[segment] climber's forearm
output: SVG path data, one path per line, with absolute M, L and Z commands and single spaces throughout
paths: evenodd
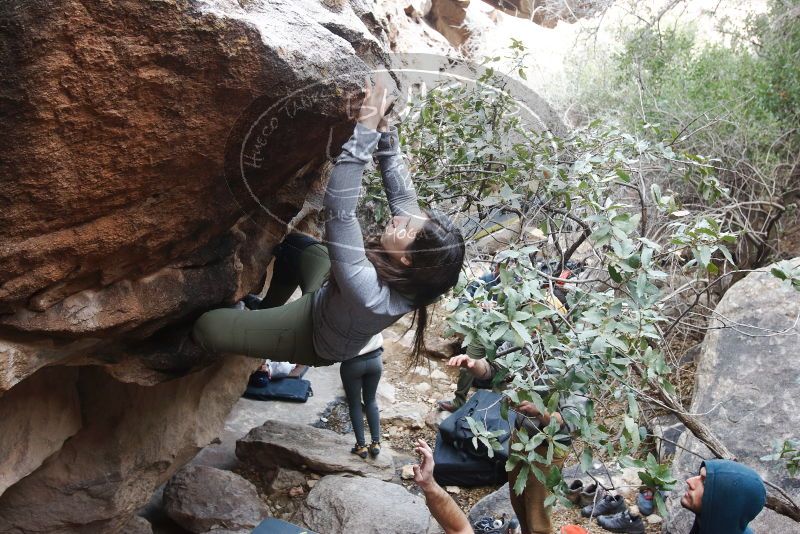
M 339 262 L 345 264 L 356 264 L 366 261 L 363 246 L 363 237 L 357 220 L 356 213 L 361 186 L 361 181 L 365 165 L 371 160 L 374 149 L 381 135 L 377 131 L 370 129 L 359 123 L 350 139 L 343 145 L 342 150 L 331 173 L 323 201 L 324 213 L 326 220 L 326 239 L 332 262 Z
M 381 172 L 383 184 L 392 214 L 397 215 L 413 216 L 422 214 L 418 204 L 418 199 L 410 173 L 404 161 L 400 148 L 399 136 L 396 127 L 392 127 L 386 132 L 382 132 L 375 155 L 378 160 Z
M 472 534 L 473 531 L 466 516 L 453 499 L 445 492 L 446 491 L 433 481 L 423 489 L 427 505 L 431 513 L 434 518 L 444 530 L 446 534 Z

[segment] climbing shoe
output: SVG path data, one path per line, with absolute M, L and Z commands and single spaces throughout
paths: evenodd
M 597 517 L 597 521 L 600 526 L 606 530 L 617 533 L 636 534 L 645 534 L 645 528 L 644 523 L 640 515 L 632 516 L 628 510 L 625 510 L 616 514 Z
M 571 502 L 577 506 L 580 502 L 580 495 L 583 488 L 583 482 L 579 479 L 575 479 L 569 486 L 566 494 L 566 498 Z
M 446 400 L 437 400 L 437 406 L 440 411 L 455 412 L 458 408 L 453 402 Z
M 642 516 L 647 516 L 651 515 L 654 511 L 654 495 L 653 491 L 649 489 L 646 489 L 639 492 L 637 496 L 637 505 Z
M 375 458 L 380 454 L 381 448 L 380 442 L 373 441 L 369 446 L 369 455 L 373 458 Z
M 585 487 L 583 489 L 580 493 L 579 504 L 581 506 L 586 506 L 593 505 L 601 499 L 605 494 L 605 490 L 601 487 L 599 487 L 596 483 Z
M 356 444 L 351 450 L 350 452 L 362 458 L 362 459 L 366 459 L 369 453 L 367 448 L 366 445 L 360 445 Z
M 482 517 L 472 524 L 472 530 L 477 534 L 506 534 L 508 531 L 508 524 L 505 520 L 505 516 L 503 519 L 497 519 L 493 517 L 486 516 Z
M 251 310 L 259 310 L 261 305 L 261 299 L 256 295 L 252 294 L 248 294 L 241 300 L 247 308 Z
M 584 517 L 598 517 L 598 516 L 615 514 L 624 510 L 627 508 L 623 497 L 619 495 L 606 495 L 599 499 L 594 505 L 590 504 L 581 509 L 581 515 Z

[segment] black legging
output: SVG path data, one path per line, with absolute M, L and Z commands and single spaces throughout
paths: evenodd
M 340 369 L 340 374 L 347 399 L 350 417 L 358 446 L 365 446 L 364 428 L 362 406 L 362 396 L 368 424 L 373 442 L 380 442 L 380 420 L 376 397 L 377 388 L 382 374 L 382 349 L 378 349 L 364 355 L 342 362 Z

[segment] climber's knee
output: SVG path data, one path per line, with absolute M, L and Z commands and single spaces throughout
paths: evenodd
M 194 342 L 201 348 L 206 351 L 214 351 L 213 334 L 215 327 L 213 315 L 214 310 L 213 310 L 204 314 L 198 319 L 195 322 L 192 329 L 191 336 Z

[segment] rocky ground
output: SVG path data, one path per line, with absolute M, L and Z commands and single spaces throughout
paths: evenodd
M 440 339 L 432 344 L 435 355 L 416 368 L 409 368 L 407 324 L 400 324 L 385 332 L 384 374 L 379 391 L 384 451 L 382 465 L 362 461 L 347 452 L 352 443 L 352 430 L 336 366 L 312 369 L 306 374 L 314 389 L 314 396 L 305 404 L 240 400 L 229 417 L 223 435 L 198 455 L 190 467 L 183 470 L 167 485 L 167 489 L 156 494 L 146 512 L 156 533 L 214 532 L 213 521 L 228 521 L 230 531 L 247 524 L 248 517 L 255 523 L 259 513 L 296 522 L 322 521 L 326 525 L 332 520 L 315 518 L 309 511 L 309 500 L 322 499 L 329 507 L 348 506 L 312 492 L 319 483 L 333 473 L 367 469 L 360 475 L 390 481 L 390 486 L 376 480 L 372 491 L 391 492 L 392 485 L 402 485 L 410 496 L 420 496 L 420 491 L 408 476 L 408 466 L 417 462 L 413 444 L 420 438 L 434 444 L 439 423 L 447 414 L 436 410 L 436 400 L 452 398 L 458 371 L 447 367 L 445 357 L 453 348 Z M 472 488 L 446 487 L 449 493 L 467 515 L 483 499 L 499 489 L 494 486 Z M 553 515 L 556 532 L 565 524 L 580 524 L 592 532 L 606 532 L 597 525 L 581 518 L 577 509 L 556 508 Z M 411 515 L 426 516 L 421 497 L 411 503 L 416 507 Z M 236 503 L 229 499 L 230 487 L 238 487 Z M 648 533 L 660 532 L 660 525 L 648 525 Z M 287 429 L 302 434 L 274 436 Z M 215 479 L 221 487 L 218 498 L 214 496 Z M 228 477 L 241 475 L 234 484 Z M 201 493 L 205 496 L 199 503 L 197 495 Z M 497 508 L 498 517 L 505 510 Z

